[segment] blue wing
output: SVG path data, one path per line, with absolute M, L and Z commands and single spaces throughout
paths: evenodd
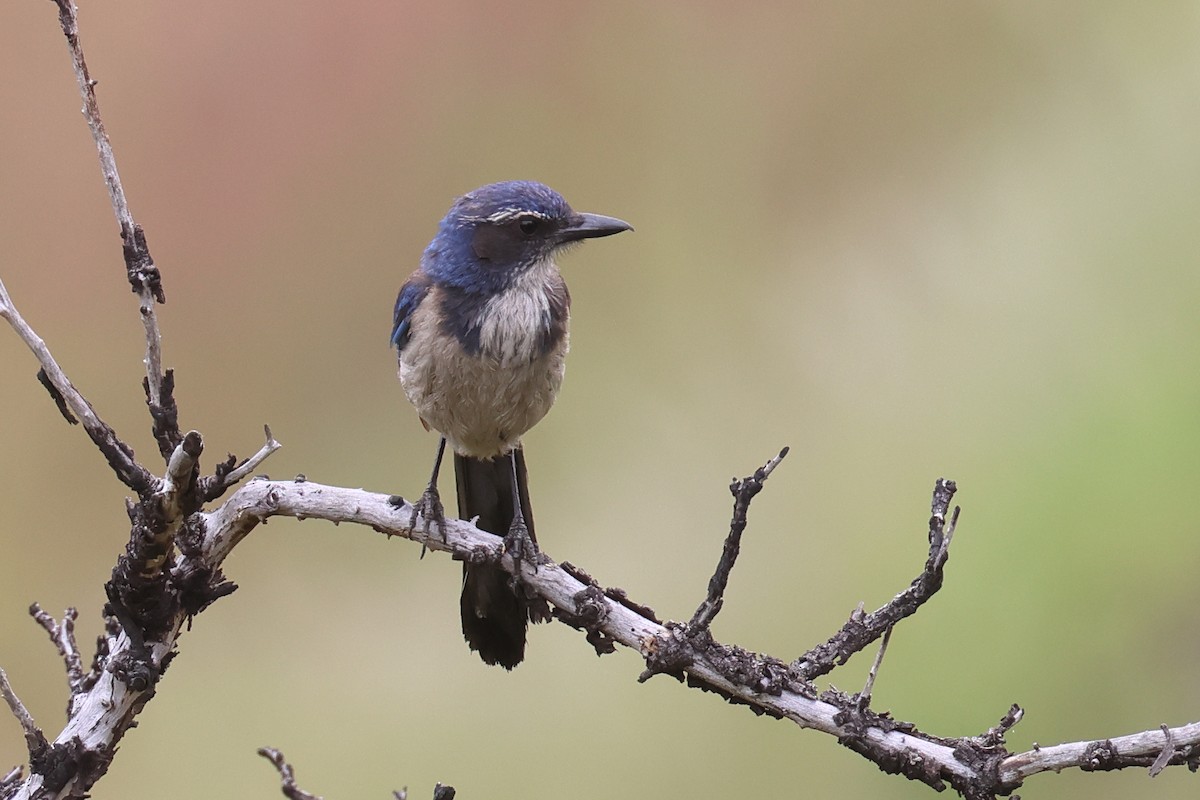
M 399 349 L 403 349 L 409 338 L 413 313 L 428 293 L 430 286 L 430 279 L 424 272 L 417 270 L 402 287 L 398 295 L 394 311 L 394 321 L 391 339 L 391 344 Z

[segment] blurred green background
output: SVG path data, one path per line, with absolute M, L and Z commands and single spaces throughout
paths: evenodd
M 964 511 L 942 594 L 897 631 L 876 688 L 876 705 L 942 735 L 981 733 L 1017 701 L 1028 713 L 1009 741 L 1015 747 L 1121 734 L 1199 718 L 1200 601 L 1197 526 L 1200 299 L 1200 13 L 1194 3 L 685 3 L 83 2 L 81 30 L 130 201 L 164 275 L 169 302 L 161 311 L 167 365 L 177 369 L 182 424 L 204 432 L 210 457 L 256 450 L 266 421 L 284 445 L 265 472 L 412 496 L 421 490 L 435 446 L 402 397 L 387 342 L 393 298 L 454 196 L 484 182 L 517 177 L 547 181 L 579 208 L 627 218 L 638 232 L 580 248 L 563 261 L 575 301 L 572 360 L 558 407 L 526 440 L 543 546 L 673 619 L 691 615 L 719 552 L 731 504 L 725 487 L 788 444 L 794 449 L 756 504 L 715 635 L 789 659 L 831 634 L 860 600 L 872 609 L 906 586 L 923 562 L 929 493 L 937 476 L 956 478 Z M 380 797 L 405 784 L 420 798 L 440 779 L 465 797 L 930 797 L 930 790 L 883 774 L 827 737 L 762 719 L 660 677 L 638 686 L 639 658 L 628 652 L 598 660 L 577 634 L 558 624 L 533 630 L 528 662 L 512 674 L 482 667 L 457 632 L 458 564 L 353 526 L 278 520 L 252 534 L 225 567 L 242 589 L 202 615 L 95 798 L 275 797 L 278 781 L 255 747 L 281 747 L 307 789 L 333 798 Z M 97 410 L 153 464 L 141 386 L 142 332 L 53 5 L 15 0 L 0 11 L 0 273 L 19 307 Z M 101 628 L 102 585 L 127 535 L 122 490 L 80 430 L 67 427 L 33 377 L 37 365 L 13 334 L 0 330 L 0 662 L 42 726 L 58 731 L 66 696 L 59 659 L 24 609 L 79 606 L 85 648 Z M 1145 774 L 1037 776 L 1020 793 L 1027 798 L 1194 798 L 1198 778 L 1175 767 L 1151 782 Z M 25 759 L 17 723 L 0 723 L 0 771 Z M 839 688 L 860 688 L 869 654 L 832 675 Z

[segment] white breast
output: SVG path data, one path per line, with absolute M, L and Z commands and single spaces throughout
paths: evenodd
M 480 355 L 468 355 L 453 337 L 441 334 L 430 318 L 441 299 L 435 286 L 414 313 L 411 337 L 400 353 L 399 376 L 408 398 L 417 409 L 423 423 L 444 435 L 457 453 L 485 459 L 506 453 L 519 443 L 521 436 L 545 416 L 554 402 L 564 374 L 568 337 L 564 334 L 560 342 L 545 355 L 537 352 L 548 302 L 543 292 L 539 297 L 526 282 L 490 300 L 482 317 Z
M 525 271 L 512 286 L 488 300 L 480 316 L 480 346 L 484 357 L 498 360 L 502 368 L 528 362 L 534 358 L 542 342 L 550 310 L 550 304 L 545 288 L 550 280 L 556 277 L 557 269 L 553 262 L 545 260 Z

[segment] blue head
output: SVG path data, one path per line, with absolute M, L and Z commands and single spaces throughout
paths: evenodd
M 459 197 L 442 220 L 437 234 L 424 252 L 421 267 L 433 280 L 473 293 L 501 292 L 530 267 L 551 258 L 556 250 L 583 239 L 606 236 L 633 229 L 627 222 L 611 217 L 575 212 L 562 196 L 544 184 L 531 181 L 508 181 L 484 186 Z

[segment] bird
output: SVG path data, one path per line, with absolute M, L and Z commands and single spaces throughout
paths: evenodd
M 421 514 L 427 534 L 432 522 L 444 530 L 445 515 L 436 483 L 447 444 L 453 452 L 459 517 L 504 538 L 505 553 L 536 568 L 537 548 L 521 437 L 544 417 L 554 403 L 562 383 L 569 340 L 570 295 L 555 258 L 572 244 L 633 229 L 629 223 L 615 217 L 576 212 L 558 192 L 539 182 L 519 180 L 487 184 L 455 199 L 415 270 L 399 290 L 394 310 L 391 343 L 397 350 L 399 381 L 425 428 L 440 434 L 432 475 L 420 500 L 413 507 L 410 529 Z M 519 582 L 494 563 L 464 563 L 460 607 L 464 639 L 485 663 L 512 669 L 524 659 L 528 620 L 538 616 Z

